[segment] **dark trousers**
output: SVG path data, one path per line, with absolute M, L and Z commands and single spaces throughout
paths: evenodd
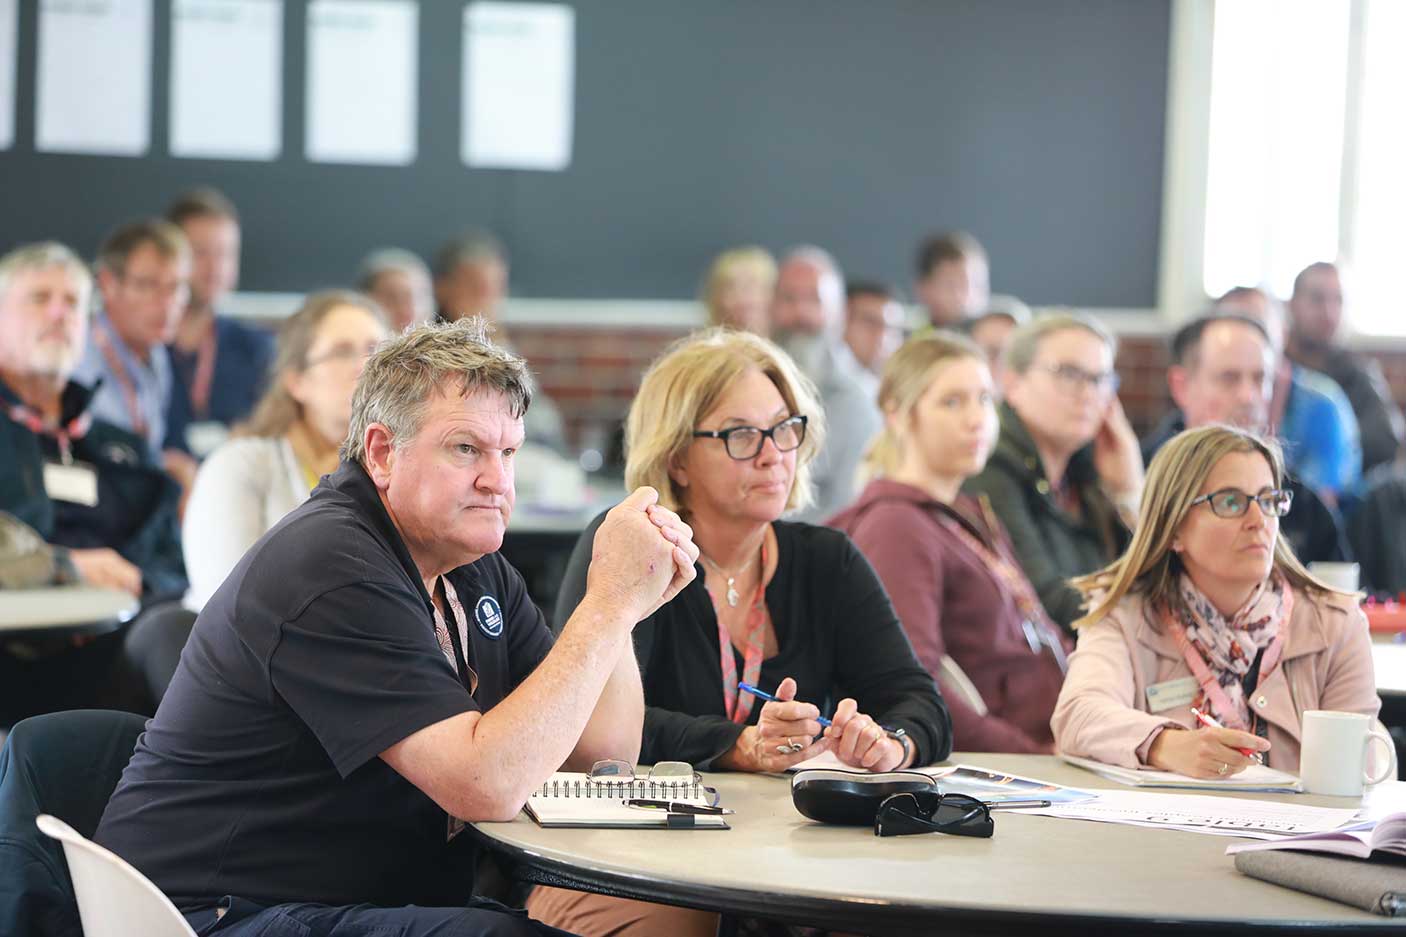
M 571 937 L 565 932 L 531 920 L 526 913 L 486 899 L 473 899 L 469 906 L 460 908 L 409 907 L 387 908 L 364 905 L 338 907 L 300 902 L 265 907 L 237 898 L 225 898 L 219 907 L 187 913 L 185 917 L 198 936 L 233 937 Z

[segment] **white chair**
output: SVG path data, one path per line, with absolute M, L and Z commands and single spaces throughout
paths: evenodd
M 943 654 L 938 675 L 938 682 L 953 692 L 956 697 L 961 699 L 979 715 L 986 716 L 989 711 L 978 689 L 953 658 Z
M 61 842 L 69 867 L 85 937 L 195 937 L 195 933 L 169 899 L 141 873 L 117 855 L 85 838 L 61 820 L 46 814 L 36 817 L 36 825 L 44 834 Z

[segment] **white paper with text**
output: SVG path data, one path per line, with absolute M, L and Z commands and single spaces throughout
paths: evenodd
M 39 151 L 106 155 L 140 156 L 150 149 L 152 0 L 42 0 L 39 10 L 36 97 L 36 147 Z
M 407 165 L 415 162 L 417 147 L 418 5 L 408 0 L 313 0 L 307 10 L 306 132 L 305 151 L 310 161 L 337 163 Z
M 187 157 L 272 160 L 281 152 L 283 0 L 173 0 L 170 76 L 170 144 L 172 155 Z
M 470 167 L 545 170 L 562 170 L 571 163 L 574 99 L 574 10 L 563 4 L 476 2 L 466 5 L 463 20 L 463 112 L 461 149 L 463 161 Z

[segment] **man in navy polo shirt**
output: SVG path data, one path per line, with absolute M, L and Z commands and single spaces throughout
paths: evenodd
M 631 644 L 631 629 L 692 580 L 696 555 L 689 528 L 642 488 L 612 511 L 596 536 L 586 596 L 555 642 L 517 574 L 497 553 L 513 505 L 513 453 L 521 445 L 530 384 L 524 361 L 489 343 L 481 321 L 419 327 L 390 341 L 369 359 L 357 389 L 341 467 L 253 547 L 204 607 L 156 718 L 147 727 L 95 836 L 154 880 L 202 935 L 528 934 L 554 932 L 500 906 L 471 899 L 470 849 L 455 838 L 465 821 L 508 820 L 554 769 L 584 770 L 600 758 L 638 758 L 643 716 L 642 692 Z

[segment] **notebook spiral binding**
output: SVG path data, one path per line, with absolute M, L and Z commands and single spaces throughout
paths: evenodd
M 661 781 L 639 778 L 631 780 L 559 781 L 555 780 L 546 782 L 539 790 L 533 793 L 532 797 L 557 798 L 632 798 L 666 799 L 699 798 L 706 796 L 704 786 L 697 781 Z

